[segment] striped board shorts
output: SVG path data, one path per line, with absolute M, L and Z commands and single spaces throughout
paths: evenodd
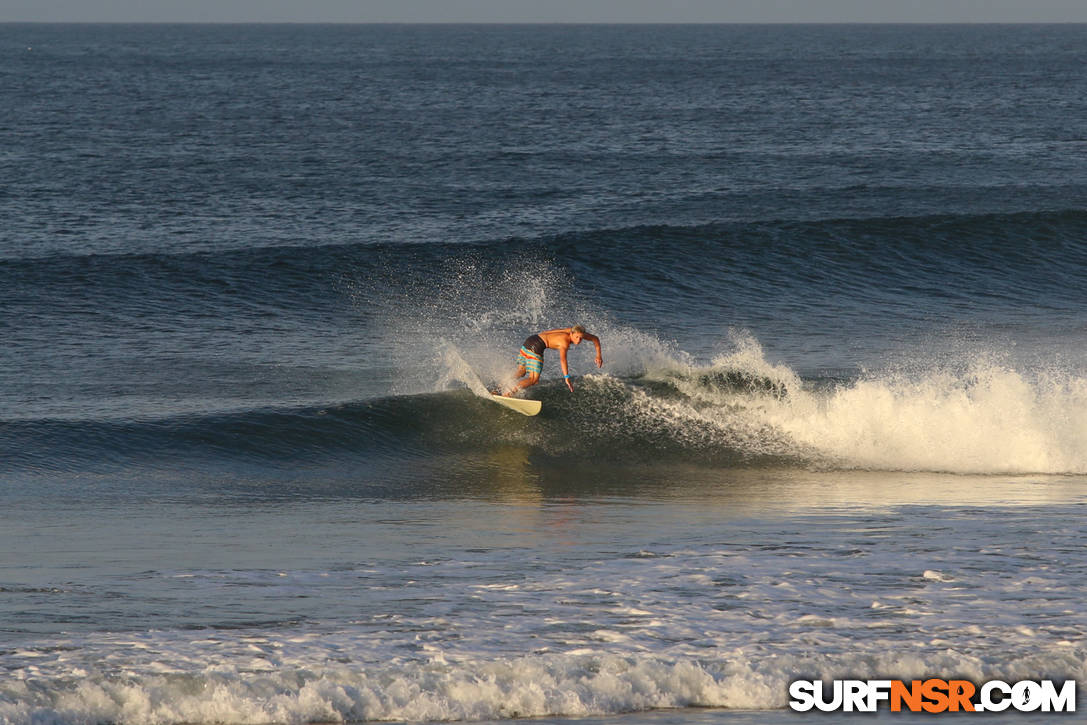
M 542 354 L 541 356 L 523 346 L 517 356 L 517 364 L 524 367 L 528 373 L 534 373 L 538 375 L 542 372 L 543 360 Z

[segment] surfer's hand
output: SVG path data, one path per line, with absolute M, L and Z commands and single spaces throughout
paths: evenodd
M 571 379 L 566 379 L 565 382 L 569 390 L 572 392 L 574 391 L 574 388 L 570 380 Z
M 598 368 L 601 368 L 603 363 L 602 357 L 598 354 L 595 359 L 595 362 Z

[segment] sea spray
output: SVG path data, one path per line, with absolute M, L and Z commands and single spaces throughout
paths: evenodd
M 830 385 L 807 382 L 785 365 L 767 362 L 758 341 L 748 335 L 734 336 L 735 351 L 720 356 L 708 367 L 679 366 L 654 372 L 648 379 L 668 382 L 683 398 L 670 402 L 671 413 L 657 405 L 653 412 L 679 418 L 691 415 L 687 407 L 696 408 L 705 425 L 717 429 L 719 442 L 755 453 L 776 439 L 775 453 L 790 451 L 798 460 L 823 467 L 989 474 L 994 473 L 1087 473 L 1087 378 L 1071 372 L 1050 371 L 1034 375 L 1002 365 L 988 356 L 980 356 L 961 370 L 934 367 L 867 375 Z

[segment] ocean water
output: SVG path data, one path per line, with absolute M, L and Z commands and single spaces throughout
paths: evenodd
M 0 723 L 295 723 L 355 721 L 502 721 L 523 717 L 613 725 L 690 725 L 826 721 L 786 707 L 794 678 L 1087 679 L 1087 75 L 1087 26 L 224 26 L 0 25 Z M 571 349 L 574 393 L 562 386 L 554 353 L 547 353 L 535 419 L 508 412 L 478 395 L 509 377 L 520 342 L 532 332 L 577 323 L 601 337 L 605 365 L 595 368 L 591 344 Z M 1049 721 L 1038 712 L 997 718 L 1019 723 Z M 917 723 L 928 719 L 882 712 L 877 719 Z

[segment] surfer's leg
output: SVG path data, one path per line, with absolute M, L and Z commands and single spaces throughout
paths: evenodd
M 517 381 L 512 388 L 503 394 L 508 398 L 523 388 L 528 387 L 537 383 L 542 370 L 543 356 L 523 346 L 517 356 L 517 378 L 524 378 Z M 528 377 L 524 379 L 527 372 Z
M 526 375 L 526 369 L 519 355 L 515 375 L 510 379 L 508 385 L 513 387 L 507 387 L 507 382 L 503 381 L 497 388 L 490 391 L 493 394 L 509 397 L 515 392 L 520 389 L 517 385 L 518 381 Z
M 530 372 L 527 377 L 516 382 L 513 388 L 504 394 L 505 397 L 511 397 L 516 393 L 523 389 L 536 384 L 539 380 L 540 375 L 536 372 Z
M 508 387 L 506 382 L 501 383 L 498 388 L 491 391 L 494 394 L 499 394 L 508 397 L 518 390 L 517 383 L 527 373 L 524 365 L 518 364 L 515 374 L 510 380 L 509 384 L 514 387 Z
M 527 373 L 537 379 L 542 371 L 543 359 L 542 354 L 538 354 L 523 346 L 517 356 L 518 374 L 518 378 L 522 377 Z

